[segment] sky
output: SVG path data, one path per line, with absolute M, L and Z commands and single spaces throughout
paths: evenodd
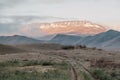
M 47 21 L 64 20 L 86 20 L 90 21 L 106 26 L 106 27 L 111 29 L 120 30 L 120 0 L 0 0 L 0 35 L 17 34 L 15 33 L 23 34 L 21 30 L 26 27 L 23 27 L 23 24 L 24 25 L 31 22 L 37 22 L 41 21 L 43 22 Z M 35 30 L 34 31 L 36 35 L 39 32 Z M 33 32 L 32 30 L 31 32 Z M 28 32 L 27 34 L 29 34 Z M 40 33 L 41 35 L 41 32 Z

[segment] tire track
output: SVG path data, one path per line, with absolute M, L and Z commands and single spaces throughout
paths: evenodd
M 92 80 L 96 80 L 92 73 L 85 67 L 79 62 L 76 60 L 72 58 L 71 58 L 67 55 L 59 55 L 55 54 L 53 55 L 62 60 L 63 59 L 67 62 L 71 64 L 72 65 L 71 69 L 73 74 L 73 80 L 80 80 L 76 69 L 74 66 L 79 66 L 77 65 L 81 66 L 82 69 L 86 71 L 89 75 L 90 76 L 92 76 L 90 77 L 94 79 Z
M 78 75 L 76 70 L 72 65 L 72 70 L 74 78 L 73 76 L 73 80 L 78 80 Z

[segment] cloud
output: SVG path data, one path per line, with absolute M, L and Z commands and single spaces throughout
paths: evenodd
M 3 35 L 10 35 L 8 34 L 12 35 L 14 34 L 23 35 L 35 37 L 36 37 L 47 35 L 45 33 L 40 30 L 40 23 L 56 21 L 60 21 L 73 20 L 71 19 L 61 18 L 57 17 L 43 16 L 42 17 L 36 16 L 2 16 L 4 17 L 0 17 L 0 34 Z M 111 29 L 120 30 L 120 29 L 119 25 L 117 25 L 118 27 L 113 26 L 109 27 Z M 113 20 L 111 23 L 114 22 Z M 101 25 L 103 24 L 101 23 L 100 23 Z M 77 19 L 72 19 L 75 20 Z M 96 21 L 95 23 L 97 23 Z
M 110 29 L 112 29 L 120 31 L 120 26 L 115 26 Z
M 0 23 L 6 24 L 10 23 L 14 23 L 14 20 L 10 18 L 0 18 Z
M 44 34 L 44 33 L 40 31 L 40 25 L 38 24 L 45 22 L 57 21 L 61 20 L 65 20 L 67 19 L 57 17 L 53 17 L 47 16 L 43 17 L 45 16 L 40 17 L 38 16 L 0 16 L 0 32 L 1 36 L 3 34 L 7 35 L 5 34 L 16 34 L 20 35 L 18 34 L 22 35 L 31 36 L 36 36 L 34 37 L 39 36 L 45 35 Z M 33 22 L 33 26 L 32 24 Z M 37 24 L 34 24 L 35 23 Z
M 68 0 L 0 0 L 0 9 L 11 8 L 17 7 L 20 3 L 21 5 L 24 4 L 28 4 L 26 5 L 33 4 L 59 4 Z
M 26 25 L 22 27 L 21 26 L 20 33 L 23 35 L 25 35 L 33 37 L 37 37 L 44 36 L 46 34 L 42 32 L 40 28 L 40 25 L 34 24 L 28 24 Z
M 0 33 L 0 36 L 12 36 L 16 34 L 17 33 L 11 33 L 13 32 L 9 33 Z
M 6 8 L 10 8 L 15 6 L 21 3 L 21 0 L 0 0 L 0 9 L 4 8 L 2 9 Z

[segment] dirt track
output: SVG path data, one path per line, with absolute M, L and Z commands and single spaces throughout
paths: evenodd
M 75 68 L 73 66 L 72 68 L 73 76 L 73 80 L 78 80 L 78 75 Z

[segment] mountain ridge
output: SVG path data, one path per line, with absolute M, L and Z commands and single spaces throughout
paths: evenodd
M 85 45 L 89 47 L 105 48 L 112 48 L 110 47 L 116 48 L 116 47 L 120 48 L 120 46 L 117 44 L 120 44 L 120 32 L 119 31 L 111 30 L 107 30 L 109 31 L 105 32 L 91 36 L 83 37 L 79 37 L 78 40 L 77 38 L 75 42 L 68 42 L 70 41 L 68 38 L 67 42 L 68 46 L 69 44 L 72 45 Z M 55 42 L 66 45 L 66 43 L 64 42 L 60 42 L 57 38 L 58 41 Z M 63 41 L 64 41 L 66 36 L 69 36 L 67 35 L 62 35 L 62 37 L 64 37 Z M 58 37 L 57 36 L 53 38 L 53 42 L 54 42 L 54 38 Z M 72 35 L 71 38 L 73 39 Z
M 60 42 L 64 45 L 72 45 L 72 43 L 73 43 L 80 39 L 81 37 L 80 36 L 76 36 L 63 34 L 58 34 L 52 38 L 49 42 L 52 43 L 60 43 Z
M 83 36 L 85 37 L 76 35 L 63 34 L 59 34 L 51 36 L 48 36 L 48 40 L 43 40 L 45 39 L 40 40 L 24 36 L 17 35 L 9 36 L 0 36 L 0 44 L 14 45 L 19 44 L 34 44 L 45 43 L 49 43 L 47 44 L 52 43 L 66 45 L 85 45 L 89 47 L 105 48 L 119 48 L 120 50 L 120 32 L 118 31 L 112 30 L 108 30 L 108 31 L 94 35 L 88 36 Z

